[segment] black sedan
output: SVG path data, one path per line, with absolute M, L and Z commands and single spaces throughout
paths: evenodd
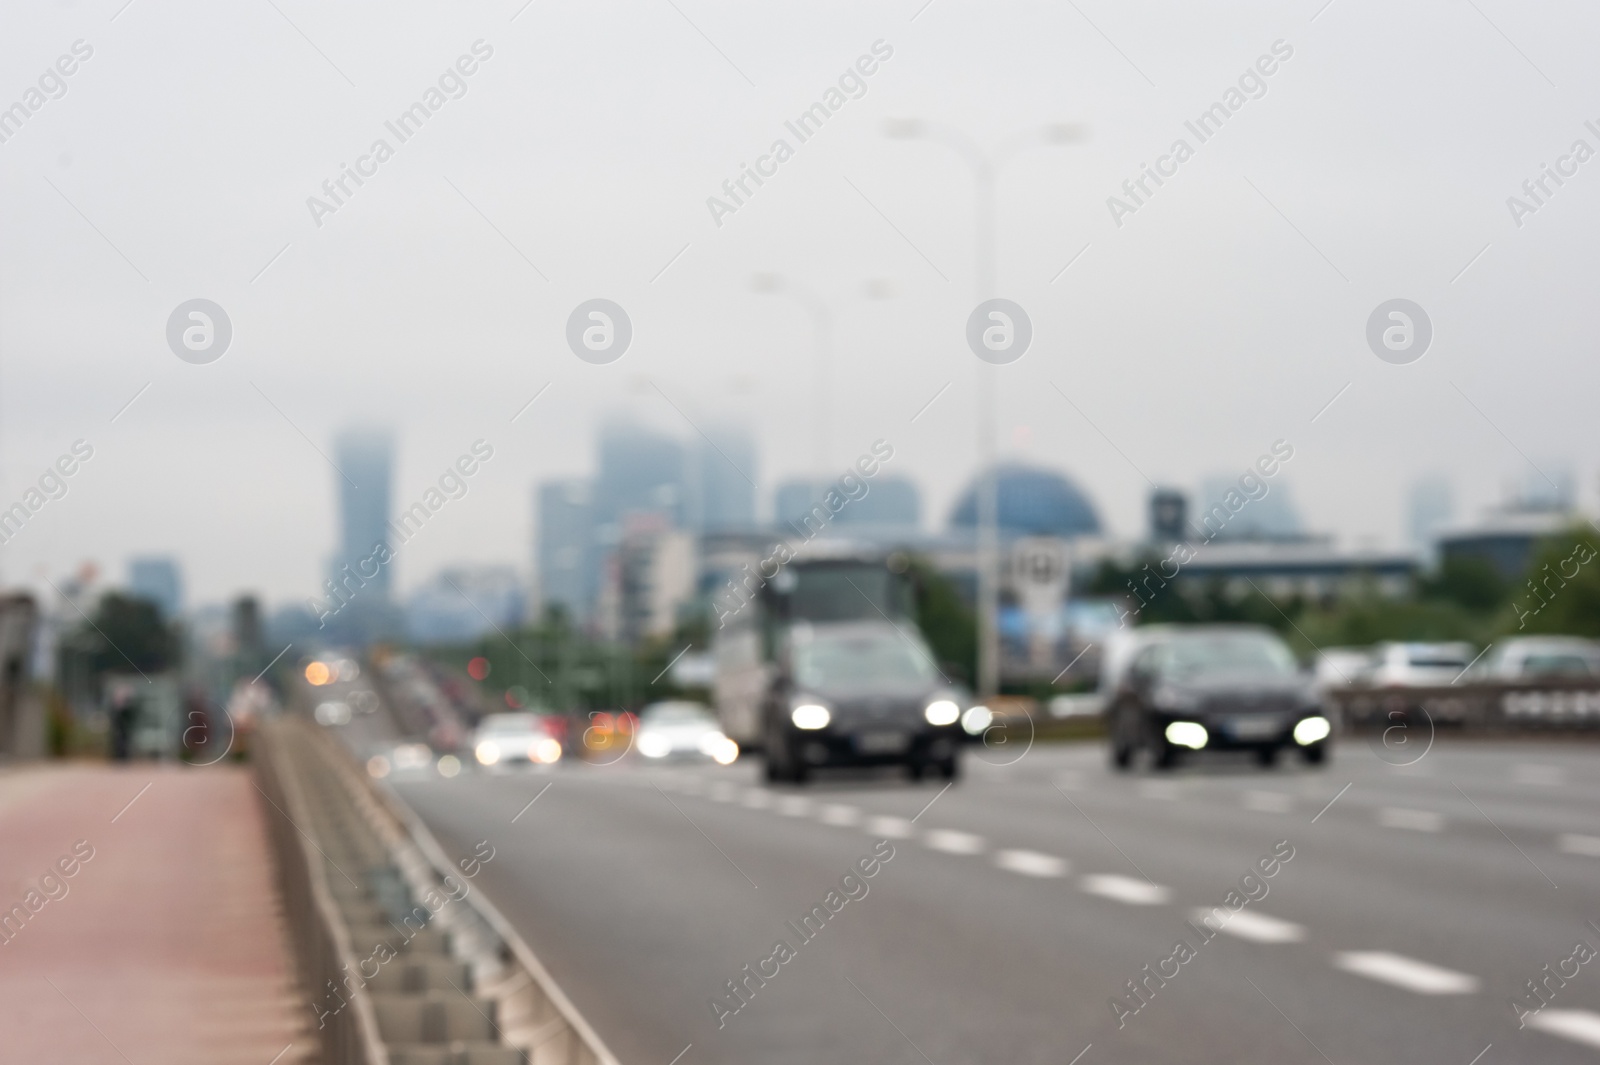
M 1140 749 L 1148 751 L 1156 768 L 1170 768 L 1193 751 L 1242 750 L 1253 752 L 1261 765 L 1271 765 L 1283 749 L 1296 749 L 1308 763 L 1319 764 L 1327 760 L 1333 728 L 1310 678 L 1299 671 L 1294 655 L 1272 631 L 1252 626 L 1178 626 L 1156 638 L 1139 653 L 1108 709 L 1112 762 L 1119 770 L 1130 767 Z

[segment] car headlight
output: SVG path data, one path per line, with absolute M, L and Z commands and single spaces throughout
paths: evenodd
M 654 732 L 647 732 L 638 737 L 638 748 L 641 754 L 648 758 L 660 758 L 665 757 L 671 752 L 671 743 L 666 737 Z
M 475 755 L 479 763 L 485 765 L 492 765 L 498 762 L 501 756 L 499 745 L 492 741 L 482 741 L 475 747 Z
M 960 715 L 960 710 L 956 703 L 947 699 L 941 699 L 928 703 L 923 714 L 929 723 L 936 726 L 944 726 L 949 725 L 957 721 Z
M 961 721 L 963 729 L 970 735 L 980 735 L 986 731 L 993 721 L 994 715 L 987 706 L 977 705 L 968 709 L 962 716 Z
M 560 742 L 551 737 L 546 737 L 531 745 L 529 753 L 531 760 L 543 764 L 552 764 L 559 760 L 562 754 L 562 748 Z
M 1209 738 L 1208 732 L 1204 726 L 1196 722 L 1180 721 L 1168 724 L 1165 730 L 1165 739 L 1172 744 L 1198 750 L 1206 746 Z
M 1306 746 L 1324 740 L 1331 734 L 1331 724 L 1327 718 L 1319 715 L 1304 718 L 1295 725 L 1293 732 L 1293 738 L 1298 745 Z
M 739 755 L 739 749 L 736 742 L 726 737 L 721 737 L 721 742 L 710 753 L 711 757 L 720 765 L 728 765 L 733 763 Z
M 816 730 L 826 727 L 832 718 L 828 709 L 822 705 L 811 703 L 807 703 L 795 707 L 791 714 L 791 720 L 797 728 L 805 730 Z
M 1170 687 L 1160 687 L 1153 693 L 1153 702 L 1159 709 L 1174 711 L 1185 711 L 1197 709 L 1200 703 L 1199 697 L 1193 693 Z
M 701 753 L 712 756 L 728 741 L 726 736 L 719 731 L 711 731 L 701 735 L 696 745 Z

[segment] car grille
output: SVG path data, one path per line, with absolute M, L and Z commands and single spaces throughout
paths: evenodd
M 922 720 L 923 701 L 888 698 L 868 698 L 835 703 L 833 717 L 835 727 L 847 728 L 869 727 L 877 725 L 892 725 L 909 726 Z
M 1213 696 L 1206 701 L 1204 708 L 1207 713 L 1228 715 L 1235 714 L 1278 714 L 1287 713 L 1295 709 L 1296 701 L 1293 696 L 1279 694 L 1257 695 L 1242 695 Z

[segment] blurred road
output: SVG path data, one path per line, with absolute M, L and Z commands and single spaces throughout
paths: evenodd
M 829 778 L 802 790 L 762 787 L 755 758 L 728 768 L 563 765 L 545 773 L 392 780 L 454 856 L 488 838 L 499 852 L 479 881 L 625 1062 L 634 1063 L 706 1062 L 1100 1063 L 1592 1062 L 1600 1060 L 1600 965 L 1585 966 L 1522 1031 L 1507 1002 L 1528 980 L 1569 957 L 1580 937 L 1599 948 L 1600 846 L 1600 781 L 1591 747 L 1525 743 L 1440 743 L 1414 767 L 1391 768 L 1354 739 L 1322 770 L 1215 762 L 1162 775 L 1112 775 L 1098 746 L 1037 747 L 1009 767 L 970 758 L 968 779 L 946 791 L 882 776 Z M 1294 849 L 1260 897 L 1207 943 L 1184 923 L 1196 908 L 1217 906 L 1280 840 Z M 895 857 L 807 943 L 784 924 L 812 910 L 881 838 L 891 839 Z M 720 1031 L 710 1001 L 782 939 L 797 952 Z M 1167 957 L 1182 936 L 1196 952 L 1121 1028 L 1108 1001 Z

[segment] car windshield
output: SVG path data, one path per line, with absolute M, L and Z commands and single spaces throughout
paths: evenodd
M 1592 672 L 1591 663 L 1581 655 L 1569 653 L 1547 653 L 1543 654 L 1531 654 L 1524 659 L 1522 673 L 1528 676 L 1551 676 L 1584 677 L 1590 676 Z
M 796 679 L 802 687 L 823 688 L 925 684 L 935 679 L 937 675 L 930 653 L 915 637 L 873 633 L 814 637 L 795 644 L 793 655 Z
M 1447 652 L 1427 650 L 1409 652 L 1408 663 L 1411 667 L 1420 668 L 1442 668 L 1463 669 L 1469 664 L 1466 657 Z
M 1294 657 L 1280 641 L 1266 637 L 1251 635 L 1218 635 L 1179 638 L 1159 650 L 1156 657 L 1156 669 L 1164 676 L 1188 678 L 1220 674 L 1249 674 L 1286 677 L 1296 674 L 1297 668 Z

